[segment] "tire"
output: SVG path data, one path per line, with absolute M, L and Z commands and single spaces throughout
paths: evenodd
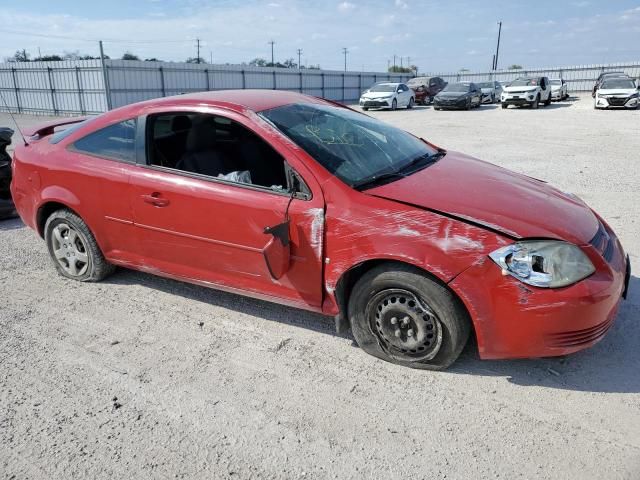
M 362 107 L 363 111 L 367 111 L 370 109 L 367 107 L 363 107 L 363 109 Z
M 421 102 L 421 105 L 426 106 L 429 104 L 428 99 L 428 97 L 427 96 L 423 97 L 423 98 Z
M 414 99 L 415 98 L 411 97 L 409 102 L 406 108 L 408 109 L 412 109 L 414 104 Z
M 391 110 L 395 111 L 397 108 L 397 100 L 394 98 L 392 102 L 391 109 Z
M 534 109 L 538 109 L 540 100 L 540 96 L 538 95 L 537 95 L 535 100 L 531 104 L 531 108 Z
M 70 279 L 86 282 L 96 282 L 102 280 L 115 271 L 115 267 L 106 260 L 89 228 L 79 216 L 68 210 L 58 210 L 51 214 L 47 219 L 44 230 L 45 238 L 50 256 L 59 274 Z
M 506 109 L 508 108 L 508 104 L 504 103 L 501 104 L 502 109 Z
M 471 99 L 469 99 L 465 107 L 465 110 L 470 111 L 472 107 L 472 103 Z
M 547 99 L 544 103 L 544 105 L 545 107 L 551 105 L 552 102 L 551 95 L 550 93 Z
M 354 286 L 348 302 L 348 315 L 355 340 L 364 351 L 383 360 L 417 369 L 444 370 L 456 360 L 467 342 L 471 329 L 469 316 L 460 301 L 443 285 L 417 269 L 403 264 L 385 264 L 374 268 L 363 275 Z

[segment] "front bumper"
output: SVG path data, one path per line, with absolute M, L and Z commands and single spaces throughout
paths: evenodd
M 436 97 L 433 103 L 434 108 L 449 109 L 467 109 L 468 100 L 466 97 L 460 100 L 457 99 L 453 100 L 447 100 L 439 99 Z
M 608 97 L 596 96 L 595 104 L 596 108 L 620 108 L 635 109 L 640 106 L 640 99 L 637 97 L 632 98 L 628 97 Z
M 507 93 L 509 94 L 503 93 L 501 97 L 501 103 L 509 105 L 519 105 L 517 106 L 525 105 L 529 105 L 533 103 L 538 93 L 534 92 L 526 93 L 513 93 L 515 94 Z
M 386 108 L 390 106 L 390 101 L 392 100 L 383 99 L 385 100 L 378 100 L 360 99 L 359 104 L 361 107 L 374 108 Z
M 555 90 L 551 92 L 551 96 L 552 100 L 561 100 L 563 99 L 563 95 L 562 90 Z
M 480 357 L 484 359 L 526 358 L 567 355 L 589 347 L 601 340 L 613 324 L 622 297 L 628 284 L 630 269 L 628 259 L 615 235 L 606 227 L 609 236 L 606 246 L 590 245 L 582 248 L 596 266 L 596 272 L 586 279 L 568 287 L 553 289 L 538 288 L 527 285 L 510 276 L 503 276 L 501 270 L 489 258 L 463 272 L 450 283 L 451 288 L 462 298 L 472 318 L 477 338 Z

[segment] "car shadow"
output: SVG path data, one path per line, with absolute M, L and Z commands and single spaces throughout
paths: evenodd
M 8 219 L 0 219 L 0 231 L 4 231 L 15 230 L 20 229 L 26 227 L 22 221 L 19 217 L 13 217 Z
M 565 357 L 513 360 L 479 360 L 475 341 L 471 340 L 456 363 L 440 375 L 456 374 L 492 377 L 505 377 L 510 383 L 526 387 L 533 386 L 578 391 L 615 393 L 640 393 L 640 347 L 640 278 L 631 276 L 628 300 L 622 303 L 616 322 L 604 339 L 592 348 Z M 337 334 L 331 317 L 273 303 L 127 269 L 120 269 L 104 282 L 120 285 L 139 285 L 200 302 L 268 320 L 308 329 L 320 333 L 352 340 L 352 345 L 357 348 L 351 333 Z
M 479 360 L 475 342 L 469 342 L 459 359 L 447 372 L 474 376 L 503 377 L 513 384 L 526 387 L 533 386 L 576 391 L 608 393 L 640 393 L 640 312 L 640 278 L 631 275 L 627 300 L 622 302 L 616 321 L 605 337 L 597 344 L 590 348 L 564 357 L 514 360 Z

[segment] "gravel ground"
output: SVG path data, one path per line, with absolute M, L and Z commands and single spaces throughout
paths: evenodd
M 330 318 L 122 269 L 101 284 L 80 284 L 58 277 L 48 258 L 44 243 L 18 220 L 0 222 L 0 388 L 0 478 L 373 478 L 434 479 L 446 478 L 639 479 L 640 470 L 640 283 L 634 275 L 629 295 L 610 334 L 594 348 L 565 358 L 510 361 L 480 361 L 471 344 L 451 370 L 439 373 L 416 371 L 388 364 L 363 353 L 349 335 L 335 336 Z M 459 150 L 549 182 L 580 195 L 612 224 L 630 255 L 633 269 L 640 272 L 640 175 L 635 164 L 640 148 L 639 111 L 593 111 L 590 97 L 582 97 L 535 111 L 484 107 L 470 112 L 436 112 L 430 107 L 370 114 L 451 149 Z M 44 119 L 21 116 L 18 122 L 25 124 Z M 6 115 L 0 115 L 0 125 L 10 125 Z

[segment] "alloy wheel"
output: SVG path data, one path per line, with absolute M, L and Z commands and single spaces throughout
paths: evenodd
M 52 248 L 55 259 L 69 276 L 79 277 L 85 274 L 89 265 L 89 259 L 84 239 L 73 227 L 66 223 L 60 223 L 52 229 Z

